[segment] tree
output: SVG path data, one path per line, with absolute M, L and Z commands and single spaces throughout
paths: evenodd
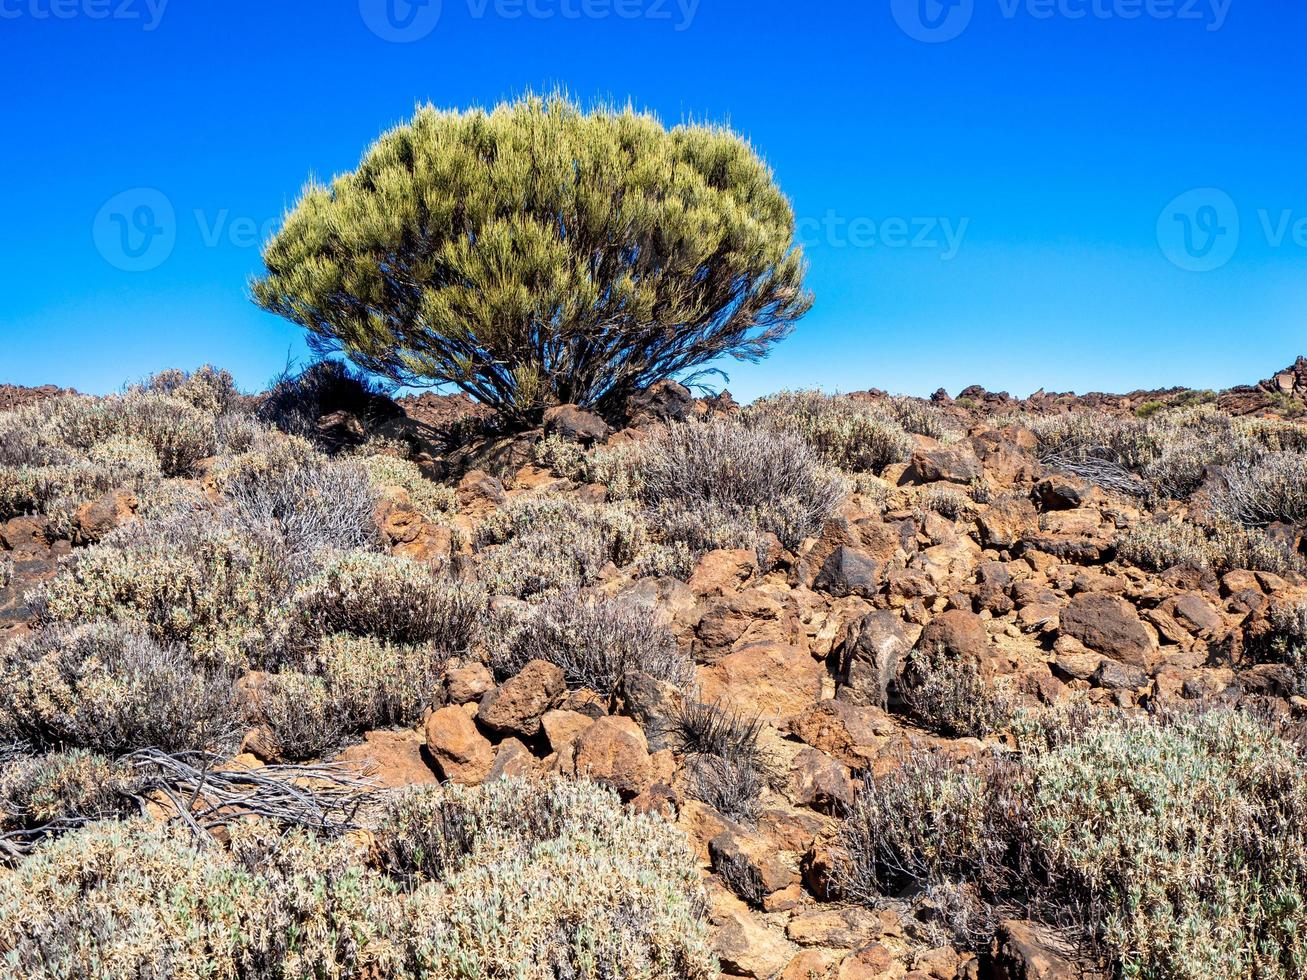
M 802 249 L 794 244 L 795 215 L 768 167 L 743 139 L 725 128 L 685 124 L 668 130 L 649 114 L 605 108 L 588 113 L 563 95 L 525 97 L 492 110 L 442 111 L 428 106 L 370 147 L 357 170 L 323 184 L 312 182 L 263 252 L 267 273 L 252 284 L 256 303 L 305 327 L 317 353 L 343 352 L 362 368 L 408 386 L 456 386 L 519 423 L 532 423 L 552 404 L 575 403 L 606 413 L 621 412 L 628 395 L 662 378 L 682 376 L 717 359 L 761 360 L 810 307 Z

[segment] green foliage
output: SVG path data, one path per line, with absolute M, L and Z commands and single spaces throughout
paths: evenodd
M 876 474 L 889 465 L 907 460 L 912 448 L 912 442 L 898 417 L 881 403 L 848 396 L 827 396 L 815 391 L 783 393 L 758 400 L 745 411 L 744 418 L 751 423 L 795 434 L 807 441 L 826 462 L 850 472 Z
M 181 832 L 139 822 L 106 822 L 49 843 L 10 874 L 0 875 L 0 950 L 7 970 L 33 980 L 69 977 L 109 980 L 130 976 L 368 980 L 415 980 L 419 977 L 513 977 L 529 980 L 624 978 L 635 980 L 710 980 L 717 972 L 703 920 L 704 897 L 693 857 L 680 834 L 660 820 L 624 813 L 616 797 L 592 786 L 503 780 L 477 791 L 415 790 L 390 802 L 376 835 L 380 868 L 349 839 L 327 841 L 258 821 L 231 827 L 231 848 L 199 847 Z
M 326 185 L 311 184 L 263 254 L 268 274 L 253 285 L 256 302 L 304 327 L 319 351 L 341 350 L 366 370 L 410 385 L 453 384 L 513 419 L 533 419 L 551 404 L 577 403 L 603 411 L 620 411 L 629 393 L 725 356 L 757 361 L 808 309 L 801 250 L 794 245 L 795 218 L 771 173 L 744 140 L 722 128 L 687 125 L 668 130 L 650 115 L 604 107 L 589 114 L 562 96 L 529 97 L 485 111 L 449 112 L 427 107 L 372 145 L 357 170 Z
M 984 737 L 1000 729 L 1011 717 L 1013 705 L 1010 695 L 985 679 L 974 662 L 951 655 L 940 649 L 919 648 L 912 651 L 905 660 L 895 690 L 908 714 L 927 728 L 954 737 Z

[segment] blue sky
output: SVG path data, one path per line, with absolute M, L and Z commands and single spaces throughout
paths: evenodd
M 629 99 L 671 122 L 692 118 L 728 122 L 752 139 L 771 164 L 801 219 L 816 307 L 767 363 L 731 366 L 731 390 L 744 399 L 784 387 L 883 388 L 916 395 L 978 383 L 1024 395 L 1035 389 L 1122 390 L 1171 384 L 1218 388 L 1263 378 L 1307 349 L 1307 7 L 1278 0 L 844 0 L 442 0 L 411 8 L 406 0 L 0 0 L 0 74 L 6 142 L 0 157 L 0 381 L 61 384 L 101 393 L 164 366 L 226 365 L 245 388 L 260 388 L 302 344 L 298 330 L 250 304 L 246 283 L 260 268 L 258 245 L 311 173 L 326 177 L 353 166 L 370 140 L 425 101 L 452 107 L 492 103 L 531 88 L 565 87 L 580 98 Z M 158 251 L 133 258 L 120 248 L 151 215 Z

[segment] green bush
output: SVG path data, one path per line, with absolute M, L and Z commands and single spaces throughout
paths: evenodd
M 695 681 L 694 663 L 678 648 L 673 636 L 655 617 L 655 609 L 628 600 L 566 592 L 548 598 L 512 626 L 502 640 L 491 648 L 491 666 L 501 679 L 515 676 L 532 660 L 544 660 L 562 668 L 569 685 L 610 695 L 616 692 L 629 672 L 639 671 L 683 689 Z
M 887 466 L 907 459 L 912 449 L 912 441 L 896 415 L 880 403 L 848 396 L 827 396 L 815 391 L 783 393 L 758 400 L 745 411 L 744 417 L 748 422 L 800 436 L 812 446 L 825 462 L 851 472 L 877 474 Z
M 1070 727 L 1063 722 L 1018 726 L 1018 754 L 1006 762 L 982 762 L 969 768 L 915 759 L 900 773 L 867 782 L 841 834 L 845 885 L 851 896 L 867 901 L 910 884 L 966 883 L 978 889 L 994 914 L 1048 917 L 1075 924 L 1122 976 L 1187 980 L 1254 977 L 1277 980 L 1300 976 L 1307 961 L 1307 907 L 1301 898 L 1307 883 L 1307 787 L 1300 748 L 1264 723 L 1228 710 L 1158 719 L 1105 715 Z
M 239 720 L 232 678 L 228 674 L 198 669 L 182 647 L 165 647 L 116 623 L 103 622 L 71 627 L 53 627 L 16 642 L 0 651 L 0 731 L 7 727 L 23 739 L 39 747 L 84 748 L 111 755 L 152 747 L 168 752 L 209 749 L 228 740 L 237 731 Z
M 124 976 L 337 978 L 341 980 L 415 980 L 419 977 L 515 977 L 527 980 L 626 978 L 633 980 L 709 980 L 718 973 L 703 920 L 705 900 L 693 857 L 680 834 L 662 821 L 624 812 L 615 796 L 588 785 L 501 781 L 477 790 L 413 790 L 389 804 L 375 836 L 380 868 L 349 839 L 326 841 L 259 821 L 231 827 L 231 848 L 199 847 L 183 832 L 138 822 L 106 822 L 52 841 L 0 880 L 0 956 L 8 969 L 31 980 L 115 980 Z
M 405 384 L 457 386 L 507 417 L 533 423 L 550 404 L 576 403 L 608 413 L 621 413 L 630 394 L 725 356 L 759 360 L 809 308 L 793 212 L 766 166 L 744 140 L 723 128 L 684 124 L 669 131 L 650 115 L 604 108 L 588 113 L 562 96 L 524 98 L 487 111 L 447 112 L 428 107 L 371 146 L 359 168 L 327 185 L 311 184 L 263 254 L 268 274 L 253 286 L 260 305 L 306 328 L 316 351 L 341 350 L 364 369 Z

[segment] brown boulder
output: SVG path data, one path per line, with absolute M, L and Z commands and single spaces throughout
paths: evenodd
M 533 737 L 539 733 L 541 716 L 559 700 L 566 691 L 565 676 L 560 667 L 541 660 L 532 660 L 518 674 L 498 687 L 489 691 L 482 697 L 477 714 L 478 721 L 493 732 Z
M 477 729 L 472 719 L 463 708 L 451 706 L 434 711 L 428 718 L 425 728 L 427 748 L 434 760 L 438 771 L 446 780 L 460 785 L 475 786 L 485 781 L 494 763 L 494 750 L 491 744 Z
M 909 467 L 904 478 L 905 482 L 921 484 L 941 481 L 967 485 L 983 477 L 983 467 L 970 445 L 928 447 L 916 450 L 912 455 Z
M 1063 635 L 1072 637 L 1088 648 L 1131 666 L 1151 669 L 1157 654 L 1156 644 L 1131 604 L 1118 596 L 1099 592 L 1077 594 L 1060 614 L 1060 630 Z
M 363 744 L 347 747 L 336 758 L 336 762 L 353 766 L 365 773 L 382 788 L 387 789 L 416 785 L 439 784 L 439 777 L 423 751 L 424 743 L 422 737 L 413 731 L 373 731 L 365 733 Z
M 644 734 L 632 719 L 621 716 L 610 716 L 597 720 L 577 736 L 574 746 L 575 775 L 609 786 L 625 799 L 632 799 L 649 788 L 653 780 L 653 766 Z
M 784 644 L 766 643 L 752 645 L 724 657 L 712 666 L 698 669 L 704 701 L 720 699 L 772 720 L 785 719 L 797 714 L 821 698 L 825 669 L 805 649 Z
M 607 439 L 612 430 L 602 418 L 573 404 L 552 407 L 544 412 L 543 419 L 545 433 L 557 435 L 565 439 L 584 444 L 600 443 Z

